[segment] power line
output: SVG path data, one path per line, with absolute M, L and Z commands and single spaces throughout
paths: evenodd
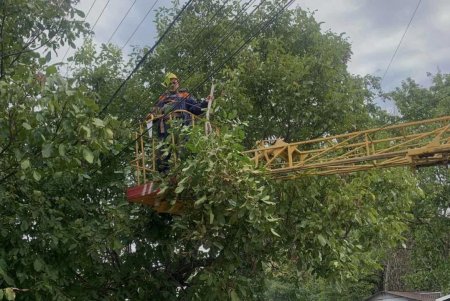
M 230 32 L 234 33 L 233 29 L 236 28 L 235 24 L 241 19 L 242 15 L 245 11 L 255 0 L 250 0 L 245 3 L 242 7 L 237 13 L 235 17 L 231 20 L 224 30 L 224 34 L 217 34 L 217 36 L 224 36 L 226 39 L 222 38 L 219 43 L 214 44 L 221 44 L 225 43 L 230 36 Z M 198 70 L 198 66 L 202 65 L 202 60 L 205 56 L 207 49 L 202 52 L 202 54 L 198 60 L 199 62 L 191 69 L 196 69 L 192 72 L 188 73 L 184 80 L 186 81 L 193 76 L 195 70 Z M 262 0 L 248 15 L 249 16 L 255 13 L 255 12 L 261 5 L 266 0 Z M 214 53 L 213 55 L 209 55 L 207 59 L 214 59 L 218 54 Z M 171 65 L 171 71 L 175 67 L 175 63 Z M 218 49 L 214 45 L 214 50 Z M 142 111 L 140 107 L 138 111 Z M 142 117 L 137 118 L 142 120 Z M 177 45 L 178 47 L 181 43 Z
M 103 8 L 100 14 L 96 20 L 91 30 L 93 31 L 98 22 L 102 16 L 104 12 L 109 4 L 111 0 L 108 0 L 104 7 Z
M 152 10 L 156 4 L 157 4 L 158 0 L 156 0 L 147 12 L 145 16 L 142 19 L 133 32 L 122 47 L 121 50 L 123 50 L 128 43 L 135 34 L 145 20 Z M 191 2 L 190 0 L 189 2 Z
M 209 61 L 209 60 L 213 59 L 215 54 L 218 53 L 219 48 L 224 44 L 232 37 L 234 33 L 234 29 L 235 29 L 240 25 L 236 22 L 232 22 L 234 23 L 231 23 L 232 28 L 229 30 L 227 30 L 227 34 L 222 36 L 222 38 L 214 45 L 212 50 L 208 48 L 204 50 L 200 56 L 199 63 L 203 58 L 207 58 L 205 60 Z M 192 66 L 192 68 L 190 68 L 191 72 L 189 73 L 188 78 L 189 78 L 198 70 L 201 65 L 201 63 L 200 63 L 195 66 Z M 251 15 L 257 11 L 262 5 L 266 0 L 263 0 L 254 7 L 254 9 L 250 12 L 250 16 Z M 241 11 L 242 13 L 245 9 L 245 5 Z M 239 20 L 243 16 L 239 16 Z M 254 3 L 253 2 L 254 0 L 250 2 Z
M 108 43 L 109 43 L 117 31 L 118 29 L 122 24 L 124 20 L 128 15 L 132 8 L 135 4 L 137 1 L 138 0 L 134 0 L 134 1 L 127 11 L 125 15 L 124 15 L 122 19 L 114 31 L 109 38 L 107 42 Z
M 256 0 L 250 0 L 249 2 L 245 3 L 241 10 L 237 13 L 235 18 L 230 22 L 230 26 L 228 26 L 225 30 L 228 34 L 217 43 L 215 44 L 222 44 L 226 42 L 230 37 L 230 33 L 235 33 L 232 29 L 237 28 L 234 26 L 241 17 L 241 14 L 247 9 L 249 5 Z M 193 66 L 194 70 L 187 75 L 184 80 L 186 81 L 194 75 L 195 70 L 198 70 L 199 66 L 203 63 L 201 61 L 205 56 L 207 49 L 202 54 L 197 65 Z M 255 14 L 256 10 L 266 1 L 262 0 L 248 15 L 249 16 Z M 208 55 L 208 60 L 212 60 L 217 57 L 218 53 L 217 52 L 211 55 Z M 196 86 L 194 89 L 195 90 L 199 87 L 210 78 L 214 75 L 212 74 L 207 77 L 201 84 Z M 218 70 L 223 67 L 225 63 L 231 59 L 229 59 L 219 65 L 214 69 Z M 253 32 L 254 33 L 252 29 L 247 36 L 252 36 Z M 263 24 L 265 20 L 262 20 L 259 25 Z M 214 51 L 218 49 L 217 47 L 214 47 Z M 142 119 L 141 115 L 138 119 Z M 138 111 L 142 111 L 140 108 Z M 255 28 L 259 26 L 257 25 Z
M 85 22 L 91 11 L 97 0 L 95 0 L 90 7 L 83 21 L 84 22 Z M 69 47 L 71 46 L 69 46 L 61 61 L 62 62 L 63 62 L 71 48 Z
M 196 88 L 201 86 L 202 85 L 208 80 L 216 73 L 229 61 L 237 54 L 248 44 L 260 33 L 276 20 L 281 13 L 291 5 L 294 1 L 295 0 L 291 0 L 285 4 L 275 15 L 263 24 L 262 25 L 255 33 L 251 34 L 243 44 L 236 50 L 230 55 L 208 75 L 207 76 L 204 81 L 197 85 Z
M 255 32 L 236 50 L 224 61 L 209 74 L 201 84 L 197 85 L 194 89 L 195 90 L 205 82 L 216 73 L 218 72 L 223 65 L 230 60 L 236 55 L 258 34 L 276 20 L 281 13 L 283 11 L 292 4 L 294 0 L 290 0 L 270 19 L 265 22 L 260 22 L 264 24 Z M 108 106 L 114 99 L 114 98 L 125 84 L 138 69 L 140 67 L 147 57 L 161 41 L 166 35 L 171 28 L 181 15 L 186 8 L 193 0 L 189 0 L 179 13 L 177 15 L 158 41 L 155 44 L 144 56 L 138 63 L 134 69 L 127 78 L 122 84 L 116 91 L 110 99 L 106 106 L 100 111 L 99 115 L 106 110 Z M 148 129 L 138 137 L 125 146 L 120 152 L 116 154 L 110 159 L 105 163 L 110 162 L 116 159 L 124 153 L 128 147 L 143 135 L 147 133 Z M 14 170 L 6 176 L 0 179 L 0 183 L 6 180 L 18 171 Z M 105 169 L 107 165 L 103 163 L 101 168 L 97 168 L 90 174 L 92 175 L 97 172 Z M 34 152 L 33 156 L 37 156 L 38 152 Z M 169 111 L 166 115 L 170 114 Z M 17 164 L 15 168 L 17 170 Z
M 215 43 L 216 45 L 221 44 L 222 41 L 224 41 L 224 37 L 230 36 L 233 32 L 231 29 L 240 19 L 242 14 L 245 10 L 247 6 L 251 5 L 255 0 L 250 0 L 244 4 L 241 9 L 231 21 L 228 26 L 224 28 L 223 33 L 219 34 L 218 35 L 218 36 L 222 36 L 222 38 L 219 42 Z M 207 53 L 209 49 L 207 48 L 208 49 L 204 49 L 202 53 L 199 57 L 199 62 L 205 55 L 205 53 Z M 182 69 L 183 69 L 188 66 L 186 62 L 186 64 L 182 63 L 181 68 Z M 169 70 L 173 70 L 176 64 L 172 64 L 169 68 Z M 179 43 L 176 47 L 177 50 L 181 44 L 183 44 L 184 43 Z M 196 43 L 194 42 L 189 43 L 192 45 L 196 45 Z M 214 28 L 218 25 L 217 23 L 211 31 L 211 33 Z M 202 31 L 200 31 L 197 35 L 199 36 Z M 217 46 L 213 46 L 215 50 Z M 221 11 L 222 7 L 218 10 Z M 262 0 L 263 3 L 266 0 Z M 253 13 L 252 11 L 250 15 Z M 194 40 L 195 41 L 195 37 Z
M 417 5 L 413 13 L 401 38 L 387 67 L 382 77 L 380 84 L 382 83 L 395 57 L 404 38 L 413 20 L 420 5 L 422 1 L 423 0 L 419 0 Z
M 91 31 L 93 31 L 98 22 L 102 16 L 104 12 L 109 4 L 111 0 L 108 0 L 104 7 L 103 8 L 101 12 L 97 18 L 94 24 L 91 29 Z M 69 68 L 67 68 L 66 73 L 66 77 L 69 71 Z
M 223 11 L 223 9 L 225 6 L 229 1 L 230 0 L 226 0 L 216 11 L 210 19 L 206 22 L 207 26 L 202 27 L 196 34 L 193 38 L 189 40 L 189 43 L 193 45 L 196 45 L 199 38 L 206 28 L 209 28 L 209 26 L 207 25 L 211 24 L 218 14 Z M 184 42 L 179 42 L 174 48 L 174 53 L 178 53 L 177 52 L 180 46 L 184 44 Z M 215 24 L 213 29 L 217 27 L 218 25 L 219 24 Z M 170 70 L 174 67 L 172 66 L 168 69 Z M 213 31 L 212 29 L 211 32 Z
M 249 43 L 262 31 L 265 29 L 277 19 L 282 12 L 294 2 L 294 0 L 290 0 L 277 12 L 269 19 L 264 21 L 261 21 L 256 31 L 255 31 L 237 48 L 217 67 L 209 74 L 206 77 L 203 82 L 197 85 L 194 90 L 198 89 L 201 85 L 218 72 L 227 62 L 233 58 Z M 101 166 L 94 169 L 89 172 L 89 176 L 91 176 L 100 171 L 100 172 L 104 170 L 108 165 L 107 163 L 112 162 L 123 155 L 126 151 L 131 146 L 139 139 L 148 132 L 149 129 L 147 129 L 137 137 L 131 141 L 126 145 L 116 154 L 106 160 Z M 168 30 L 178 18 L 183 10 L 187 7 L 192 0 L 190 0 L 169 26 Z M 144 58 L 139 62 L 137 67 L 145 60 L 145 55 Z M 163 118 L 172 112 L 167 112 L 162 118 Z M 167 34 L 167 30 L 163 33 L 162 37 Z M 145 54 L 148 55 L 150 51 Z M 107 108 L 105 107 L 102 111 Z
M 240 18 L 242 13 L 248 8 L 250 4 L 254 2 L 256 0 L 249 0 L 249 1 L 245 3 L 242 7 L 237 13 L 232 20 L 229 20 L 228 26 L 224 29 L 224 33 L 218 33 L 214 35 L 216 36 L 222 36 L 229 32 L 229 29 L 234 26 L 234 25 Z M 214 18 L 208 20 L 207 24 L 211 24 L 211 25 L 206 27 L 204 27 L 199 31 L 202 32 L 209 27 L 211 29 L 206 33 L 212 33 L 214 28 L 216 28 L 219 23 L 216 24 L 213 22 L 214 19 L 217 16 L 218 12 L 224 10 L 226 3 L 228 3 L 228 0 L 226 0 L 224 4 L 220 6 L 219 10 L 214 14 Z M 140 104 L 137 111 L 139 112 L 143 111 L 141 107 L 145 104 L 144 103 L 140 103 Z M 170 67 L 169 70 L 171 70 L 171 68 L 175 68 L 176 63 L 178 62 L 173 62 Z M 177 48 L 183 44 L 183 42 L 180 42 L 174 47 Z M 207 39 L 205 38 L 204 38 L 198 43 L 203 43 L 201 42 Z M 137 119 L 140 120 L 142 116 L 138 116 Z M 225 14 L 223 18 L 227 19 L 226 15 Z M 249 14 L 249 15 L 253 14 L 254 10 Z M 197 33 L 196 36 L 199 36 L 199 33 Z M 212 24 L 215 24 L 213 27 Z M 263 2 L 266 0 L 262 0 Z
M 132 71 L 110 98 L 107 103 L 99 113 L 98 115 L 100 115 L 105 111 L 115 98 L 126 83 L 131 77 L 139 68 L 150 54 L 151 54 L 158 45 L 165 37 L 174 25 L 181 15 L 190 4 L 194 0 L 189 0 L 180 11 L 169 25 L 161 36 L 152 48 L 145 54 Z M 17 172 L 17 168 L 20 164 L 16 164 L 15 168 L 11 166 L 9 169 L 12 170 L 9 174 L 0 179 L 0 183 L 5 181 Z M 29 153 L 31 157 L 35 157 L 40 153 L 36 150 L 35 152 L 31 154 Z
M 259 29 L 255 31 L 252 35 L 243 42 L 241 46 L 236 49 L 232 54 L 209 74 L 201 84 L 197 85 L 194 89 L 196 89 L 205 82 L 216 73 L 230 60 L 236 55 L 249 43 L 263 30 L 265 29 L 277 19 L 283 11 L 289 7 L 295 0 L 290 0 L 277 12 L 269 19 L 261 22 Z M 134 143 L 149 131 L 148 127 L 140 135 L 131 141 L 121 149 L 118 153 L 114 155 L 109 159 L 104 161 L 101 166 L 89 172 L 89 176 L 93 176 L 95 173 L 103 171 L 110 164 L 106 164 L 112 162 L 123 155 Z M 174 109 L 173 107 L 172 110 L 164 114 L 161 118 L 168 116 Z M 73 183 L 72 187 L 75 185 Z
M 193 1 L 194 0 L 188 0 L 187 2 L 176 16 L 169 25 L 161 36 L 155 43 L 151 49 L 147 51 L 132 71 L 122 83 L 116 90 L 110 98 L 106 104 L 99 113 L 98 115 L 102 115 L 127 82 L 130 80 L 133 75 L 140 67 L 145 61 L 147 58 L 161 42 L 172 28 L 176 22 L 180 17 L 185 10 Z M 154 5 L 155 5 L 158 0 L 156 0 Z

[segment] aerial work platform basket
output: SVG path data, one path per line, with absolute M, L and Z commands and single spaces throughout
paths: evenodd
M 165 213 L 178 214 L 183 206 L 180 201 L 171 203 L 165 199 L 165 193 L 160 189 L 161 183 L 158 176 L 158 143 L 160 143 L 158 135 L 153 134 L 158 127 L 163 117 L 165 122 L 169 123 L 181 116 L 185 117 L 185 123 L 188 122 L 190 126 L 205 126 L 205 129 L 210 129 L 209 122 L 202 119 L 186 110 L 175 110 L 169 114 L 163 115 L 149 115 L 145 124 L 141 124 L 137 133 L 135 133 L 135 158 L 130 162 L 134 173 L 134 178 L 137 185 L 127 188 L 126 193 L 127 200 L 130 202 L 144 204 L 150 206 L 156 211 L 160 213 Z M 173 145 L 176 143 L 176 136 L 172 133 L 167 137 Z M 176 161 L 177 152 L 171 154 Z M 170 182 L 175 182 L 175 179 Z

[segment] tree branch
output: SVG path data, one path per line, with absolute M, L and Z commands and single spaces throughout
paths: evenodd
M 3 55 L 4 50 L 4 29 L 6 17 L 6 1 L 2 1 L 4 5 L 3 6 L 3 14 L 1 23 L 0 34 L 1 43 L 0 47 L 1 49 L 0 53 L 2 53 Z M 2 56 L 0 60 L 0 79 L 4 77 L 4 60 L 3 56 Z

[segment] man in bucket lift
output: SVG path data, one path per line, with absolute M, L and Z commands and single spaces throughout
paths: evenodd
M 199 102 L 185 89 L 180 89 L 180 83 L 178 77 L 173 73 L 167 73 L 163 84 L 168 90 L 160 96 L 156 105 L 149 116 L 154 115 L 163 115 L 157 122 L 158 138 L 163 141 L 168 135 L 169 124 L 168 123 L 170 113 L 179 110 L 185 110 L 195 115 L 199 115 L 202 113 L 202 109 L 207 107 L 209 102 L 213 100 L 212 95 L 209 95 L 204 101 Z M 168 161 L 170 157 L 170 152 L 167 156 L 159 155 L 158 171 L 163 172 L 167 172 L 168 168 Z M 181 120 L 185 126 L 191 124 L 191 117 L 189 113 L 181 112 L 171 116 Z M 149 128 L 149 132 L 151 136 L 151 129 L 152 125 L 150 121 L 147 125 Z

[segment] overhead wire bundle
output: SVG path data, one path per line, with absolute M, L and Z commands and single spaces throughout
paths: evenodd
M 276 20 L 280 16 L 282 12 L 290 6 L 295 0 L 290 0 L 283 5 L 278 11 L 274 12 L 270 18 L 266 20 L 262 20 L 256 27 L 252 33 L 247 36 L 246 40 L 233 51 L 223 60 L 221 64 L 217 65 L 211 72 L 207 74 L 203 81 L 194 87 L 193 91 L 197 90 L 207 81 L 213 76 L 218 73 L 225 64 L 232 59 L 247 45 L 259 34 Z M 102 171 L 110 165 L 106 163 L 110 163 L 120 157 L 144 135 L 146 135 L 149 130 L 149 127 L 138 136 L 123 147 L 121 151 L 106 160 L 98 167 L 90 172 L 89 175 L 92 176 L 96 173 Z M 165 118 L 172 113 L 172 110 L 165 113 L 161 118 Z
M 202 82 L 195 86 L 194 91 L 198 89 L 207 81 L 218 72 L 219 72 L 224 65 L 233 58 L 261 32 L 276 20 L 282 12 L 290 6 L 294 2 L 291 0 L 284 5 L 267 20 L 262 20 L 256 27 L 252 33 L 248 35 L 245 41 L 233 51 L 219 64 L 210 72 L 206 76 Z M 142 65 L 148 57 L 150 55 L 166 36 L 174 24 L 192 1 L 190 0 L 185 5 L 178 13 L 152 48 L 148 50 L 138 62 L 135 67 L 122 83 L 115 91 L 109 99 L 104 107 L 100 111 L 98 115 L 102 115 L 117 96 L 120 91 L 130 79 L 133 75 Z M 148 129 L 142 133 L 142 134 L 131 141 L 127 144 L 119 151 L 114 155 L 104 159 L 98 168 L 92 169 L 88 172 L 90 176 L 103 171 L 112 162 L 120 157 L 143 135 L 147 133 Z M 6 180 L 17 172 L 17 165 L 8 175 L 0 179 L 0 183 Z M 35 152 L 31 157 L 36 157 L 40 152 Z M 171 113 L 172 112 L 167 112 L 165 116 Z

